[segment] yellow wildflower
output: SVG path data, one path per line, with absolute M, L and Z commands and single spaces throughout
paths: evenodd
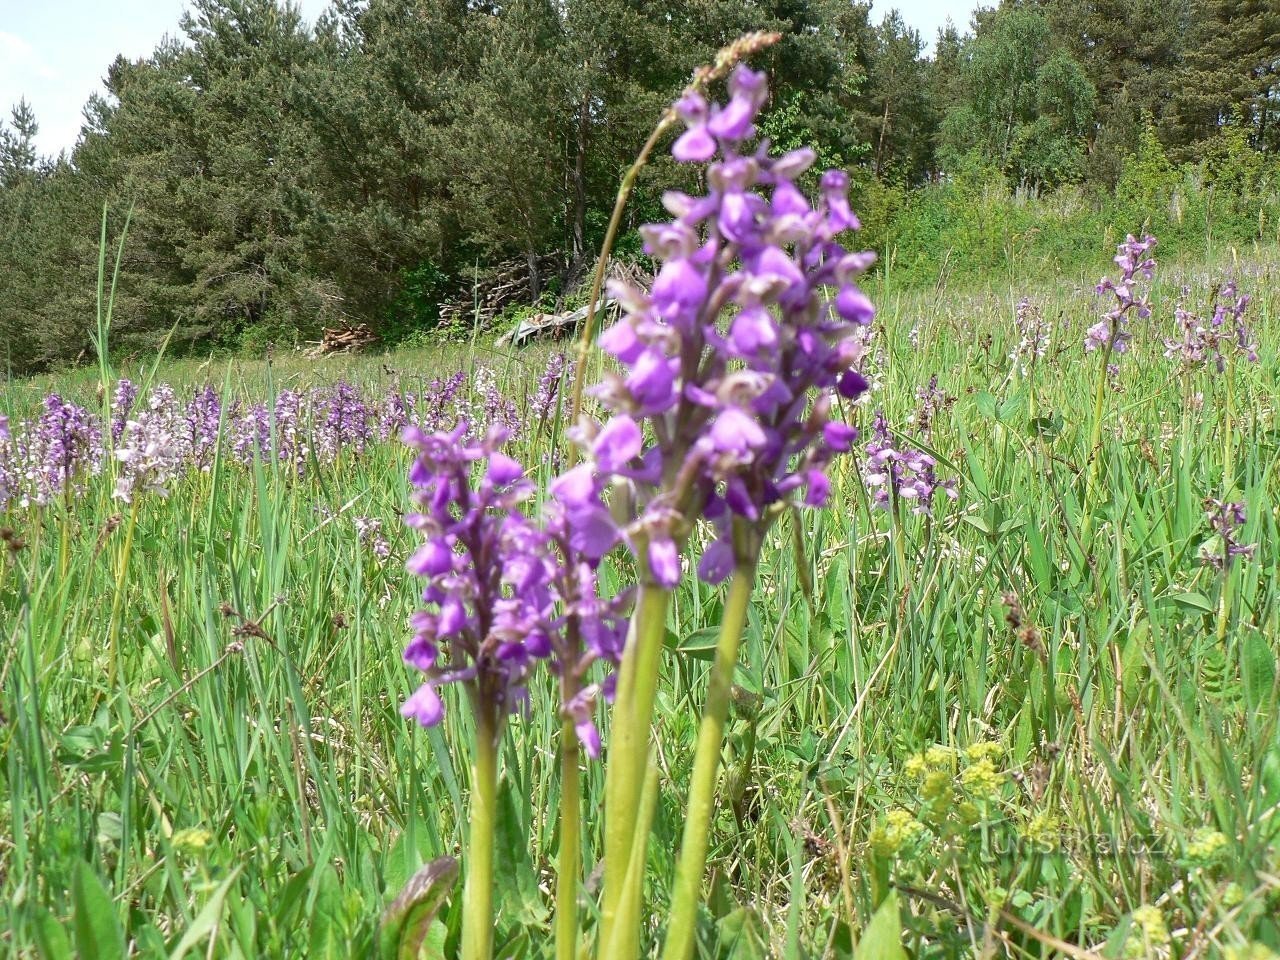
M 171 843 L 174 849 L 190 852 L 199 852 L 212 844 L 214 840 L 213 834 L 205 828 L 184 828 L 174 833 L 171 839 Z
M 871 846 L 876 854 L 885 857 L 894 856 L 924 833 L 924 825 L 908 811 L 900 808 L 896 808 L 889 811 L 882 820 L 872 831 L 870 837 Z
M 970 745 L 964 750 L 966 759 L 973 762 L 985 759 L 993 760 L 1000 757 L 1003 753 L 1003 746 L 997 741 L 982 741 Z
M 975 797 L 981 799 L 992 799 L 997 795 L 1004 780 L 1004 775 L 996 769 L 991 759 L 985 757 L 972 763 L 963 770 L 960 777 L 962 786 Z
M 1186 847 L 1186 855 L 1190 860 L 1200 863 L 1208 863 L 1214 861 L 1224 852 L 1228 845 L 1228 839 L 1222 832 L 1209 828 L 1201 828 L 1195 832 Z

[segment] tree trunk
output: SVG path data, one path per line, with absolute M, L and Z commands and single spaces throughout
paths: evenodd
M 540 283 L 539 260 L 538 254 L 532 250 L 528 250 L 526 255 L 529 271 L 529 287 L 531 300 L 536 302 L 540 295 Z
M 572 262 L 575 266 L 580 263 L 586 252 L 585 223 L 586 199 L 585 174 L 585 162 L 589 124 L 589 96 L 585 91 L 580 104 L 576 132 L 575 153 L 573 175 Z
M 877 177 L 881 177 L 883 170 L 883 157 L 887 132 L 890 119 L 890 104 L 887 96 L 882 119 L 882 123 L 877 148 L 875 164 L 875 173 Z

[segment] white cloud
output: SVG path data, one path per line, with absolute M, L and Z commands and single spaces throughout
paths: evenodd
M 5 31 L 0 31 L 0 79 L 0 84 L 7 84 L 11 78 L 31 78 L 47 80 L 57 78 L 57 72 L 42 59 L 34 47 L 21 37 Z

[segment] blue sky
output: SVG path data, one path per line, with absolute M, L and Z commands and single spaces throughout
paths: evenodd
M 994 6 L 997 0 L 989 0 L 979 3 L 974 0 L 895 0 L 872 0 L 873 21 L 878 22 L 883 15 L 895 7 L 901 12 L 906 23 L 920 32 L 928 48 L 931 49 L 938 30 L 949 20 L 962 32 L 967 30 L 972 12 L 979 6 Z
M 166 33 L 175 33 L 186 0 L 0 0 L 0 109 L 7 120 L 9 108 L 23 96 L 33 105 L 40 125 L 38 144 L 43 153 L 55 154 L 74 145 L 80 127 L 82 107 L 91 93 L 101 89 L 107 67 L 118 52 L 132 58 L 148 55 Z M 876 19 L 895 5 L 930 44 L 938 28 L 949 16 L 960 27 L 967 25 L 973 2 L 941 0 L 875 0 Z M 297 0 L 305 18 L 314 21 L 327 4 L 327 0 Z

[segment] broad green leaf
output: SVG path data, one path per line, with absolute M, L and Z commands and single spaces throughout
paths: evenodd
M 721 950 L 719 956 L 725 960 L 766 960 L 768 954 L 761 931 L 759 919 L 755 911 L 745 907 L 739 907 L 717 922 Z
M 880 905 L 859 942 L 855 954 L 855 960 L 909 960 L 902 943 L 902 929 L 900 911 L 896 891 L 891 891 Z
M 65 927 L 48 910 L 38 909 L 33 919 L 32 930 L 41 960 L 69 960 L 72 956 L 71 943 Z
M 1247 705 L 1250 712 L 1255 713 L 1268 709 L 1271 705 L 1276 678 L 1276 659 L 1270 643 L 1261 633 L 1251 631 L 1244 639 L 1242 644 L 1243 674 Z
M 1029 422 L 1029 432 L 1048 440 L 1056 439 L 1061 433 L 1064 426 L 1064 420 L 1060 414 L 1054 414 L 1032 417 Z
M 683 640 L 677 642 L 676 649 L 679 653 L 695 659 L 710 661 L 714 659 L 719 632 L 719 627 L 710 627 L 693 631 Z
M 1174 605 L 1185 609 L 1197 611 L 1203 613 L 1214 613 L 1214 605 L 1209 599 L 1201 593 L 1194 591 L 1185 591 L 1166 595 L 1159 601 L 1163 604 Z
M 71 890 L 73 910 L 73 923 L 72 928 L 77 957 L 81 960 L 123 960 L 126 955 L 126 943 L 111 897 L 98 875 L 89 864 L 78 860 L 73 871 Z

